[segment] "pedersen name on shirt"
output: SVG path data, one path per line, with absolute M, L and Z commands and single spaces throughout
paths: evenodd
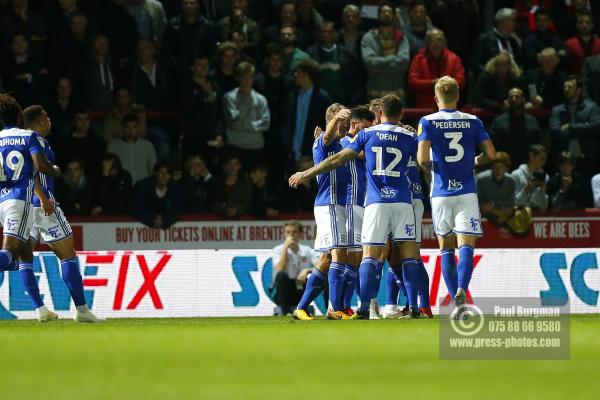
M 25 138 L 21 137 L 15 137 L 11 138 L 4 138 L 0 139 L 0 145 L 1 147 L 10 146 L 24 146 L 25 144 Z
M 398 135 L 396 134 L 388 133 L 384 133 L 378 132 L 377 135 L 380 141 L 381 140 L 390 140 L 397 141 L 398 139 Z
M 470 122 L 468 121 L 432 121 L 433 125 L 438 129 L 469 129 L 470 127 Z

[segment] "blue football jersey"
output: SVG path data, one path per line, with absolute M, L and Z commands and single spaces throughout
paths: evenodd
M 42 188 L 47 198 L 54 200 L 55 198 L 53 194 L 54 190 L 54 177 L 45 175 L 39 171 L 38 175 L 40 182 Z M 40 143 L 42 147 L 44 153 L 51 164 L 55 164 L 55 154 L 50 145 L 48 141 L 44 138 L 40 137 Z M 34 193 L 33 199 L 33 203 L 34 207 L 42 207 L 39 199 Z
M 408 166 L 409 168 L 408 175 L 410 182 L 411 191 L 414 199 L 418 199 L 422 200 L 424 199 L 424 195 L 422 187 L 420 171 L 416 159 L 416 154 L 414 154 L 409 162 Z M 417 141 L 417 137 L 418 136 L 414 135 L 415 141 Z
M 470 193 L 477 193 L 474 170 L 474 162 L 478 151 L 477 148 L 480 143 L 490 138 L 482 123 L 476 116 L 455 110 L 442 110 L 436 113 L 422 117 L 418 127 L 418 141 L 431 140 L 432 168 L 432 178 L 431 197 L 442 197 L 455 196 Z
M 318 191 L 315 199 L 314 206 L 339 205 L 345 205 L 348 181 L 349 178 L 348 167 L 345 165 L 323 174 L 317 175 Z M 313 145 L 313 156 L 314 164 L 316 165 L 327 158 L 341 151 L 342 147 L 338 139 L 334 139 L 330 145 L 326 146 L 323 142 L 322 135 L 316 139 Z
M 358 153 L 364 150 L 367 181 L 366 205 L 377 203 L 412 203 L 412 196 L 408 174 L 408 164 L 410 160 L 416 153 L 416 144 L 413 133 L 401 127 L 388 123 L 382 123 L 359 132 L 351 141 L 348 147 Z
M 365 203 L 366 189 L 366 173 L 364 160 L 354 158 L 347 163 L 349 175 L 349 181 L 347 187 L 346 205 L 356 205 L 364 207 Z M 351 136 L 346 136 L 340 140 L 343 149 L 344 148 L 348 147 L 351 141 Z
M 16 199 L 26 201 L 32 201 L 35 168 L 33 164 L 32 154 L 42 153 L 39 135 L 31 130 L 25 130 L 17 128 L 8 128 L 0 131 L 0 160 L 1 164 L 0 173 L 0 203 L 10 199 Z

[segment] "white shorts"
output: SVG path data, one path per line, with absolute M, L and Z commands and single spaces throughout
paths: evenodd
M 33 221 L 33 207 L 31 203 L 16 199 L 10 199 L 0 203 L 0 218 L 3 228 L 3 234 L 6 236 L 11 236 L 16 237 L 25 242 L 29 241 L 29 233 L 31 229 Z
M 346 205 L 346 216 L 347 220 L 346 223 L 348 243 L 348 247 L 349 251 L 362 251 L 361 241 L 361 237 L 363 221 L 364 211 L 364 207 L 356 205 Z
M 483 232 L 477 194 L 473 193 L 469 193 L 464 195 L 445 197 L 434 197 L 431 199 L 432 213 L 432 222 L 435 233 L 440 236 L 445 236 L 452 233 L 476 236 L 482 236 Z
M 44 216 L 44 210 L 40 207 L 35 207 L 32 227 L 30 234 L 31 240 L 38 242 L 41 237 L 45 243 L 51 243 L 60 241 L 72 235 L 72 231 L 70 226 L 60 207 L 56 206 L 55 212 L 48 216 Z
M 424 207 L 422 199 L 413 199 L 412 203 L 414 211 L 415 219 L 415 239 L 416 243 L 420 244 L 422 239 L 422 223 L 424 211 Z
M 383 246 L 387 244 L 388 235 L 391 233 L 391 237 L 392 241 L 415 241 L 415 216 L 412 204 L 404 203 L 374 203 L 365 207 L 365 209 L 362 232 L 362 245 Z
M 345 206 L 337 205 L 329 205 L 327 206 L 320 206 L 314 207 L 314 212 L 317 228 L 317 232 L 315 240 L 315 249 L 319 251 L 325 251 L 336 248 L 347 248 L 346 219 L 346 210 Z

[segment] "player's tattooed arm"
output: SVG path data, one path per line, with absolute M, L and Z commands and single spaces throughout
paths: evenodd
M 431 142 L 427 140 L 419 142 L 418 146 L 417 155 L 417 162 L 421 169 L 425 171 L 428 175 L 431 173 L 432 166 L 432 162 L 430 158 L 430 154 Z
M 289 178 L 289 186 L 295 188 L 304 181 L 331 170 L 338 168 L 357 156 L 357 153 L 350 149 L 347 148 L 329 157 L 318 164 L 304 171 L 296 173 Z
M 491 163 L 495 159 L 496 155 L 496 151 L 492 141 L 489 139 L 482 142 L 480 146 L 483 151 L 484 152 L 475 158 L 475 165 L 480 166 L 485 165 Z

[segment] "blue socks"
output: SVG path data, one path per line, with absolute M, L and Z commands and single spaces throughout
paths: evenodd
M 419 269 L 419 307 L 426 308 L 430 307 L 429 296 L 429 276 L 424 266 L 423 262 L 420 258 L 417 262 Z
M 68 288 L 75 305 L 76 306 L 86 305 L 84 294 L 83 284 L 79 266 L 79 261 L 77 257 L 72 258 L 61 261 L 61 271 L 62 277 Z
M 10 250 L 5 249 L 1 249 L 0 252 L 0 272 L 3 271 L 15 271 L 17 268 L 13 255 Z
M 307 280 L 306 288 L 300 301 L 297 308 L 305 310 L 318 296 L 321 292 L 326 279 L 325 275 L 319 270 L 316 267 L 310 274 Z
M 386 305 L 397 305 L 398 300 L 399 286 L 397 282 L 397 277 L 391 267 L 390 267 L 387 274 L 386 279 Z
M 328 274 L 329 288 L 329 296 L 331 305 L 334 311 L 342 311 L 342 298 L 344 283 L 344 275 L 345 267 L 343 264 L 336 262 L 331 262 Z
M 385 261 L 380 261 L 378 260 L 376 265 L 375 272 L 375 277 L 373 289 L 373 298 L 377 298 L 378 296 L 381 284 L 381 280 L 383 272 L 383 269 Z
M 363 313 L 369 311 L 370 302 L 373 297 L 373 291 L 375 284 L 376 278 L 377 260 L 369 257 L 362 260 L 359 270 L 360 287 L 359 296 L 361 303 L 358 312 Z
M 458 287 L 466 291 L 468 288 L 471 278 L 473 270 L 474 262 L 474 248 L 468 245 L 464 245 L 459 248 L 459 258 L 457 267 L 458 277 Z
M 357 282 L 358 278 L 358 267 L 353 266 L 349 264 L 346 264 L 343 279 L 344 277 L 343 285 L 344 283 L 342 306 L 344 310 L 352 307 L 351 306 L 352 299 Z
M 44 305 L 44 303 L 40 294 L 39 289 L 38 283 L 33 271 L 33 267 L 31 263 L 21 262 L 19 264 L 19 274 L 26 290 L 34 305 L 36 309 Z
M 458 279 L 454 249 L 443 249 L 441 252 L 441 268 L 444 280 L 451 296 L 453 298 L 455 297 L 458 286 Z
M 419 278 L 419 266 L 414 258 L 408 258 L 403 260 L 402 261 L 402 272 L 404 280 L 404 285 L 406 289 L 409 305 L 412 308 L 417 308 L 418 304 Z M 395 272 L 398 274 L 400 271 L 397 270 L 400 268 L 395 268 Z

